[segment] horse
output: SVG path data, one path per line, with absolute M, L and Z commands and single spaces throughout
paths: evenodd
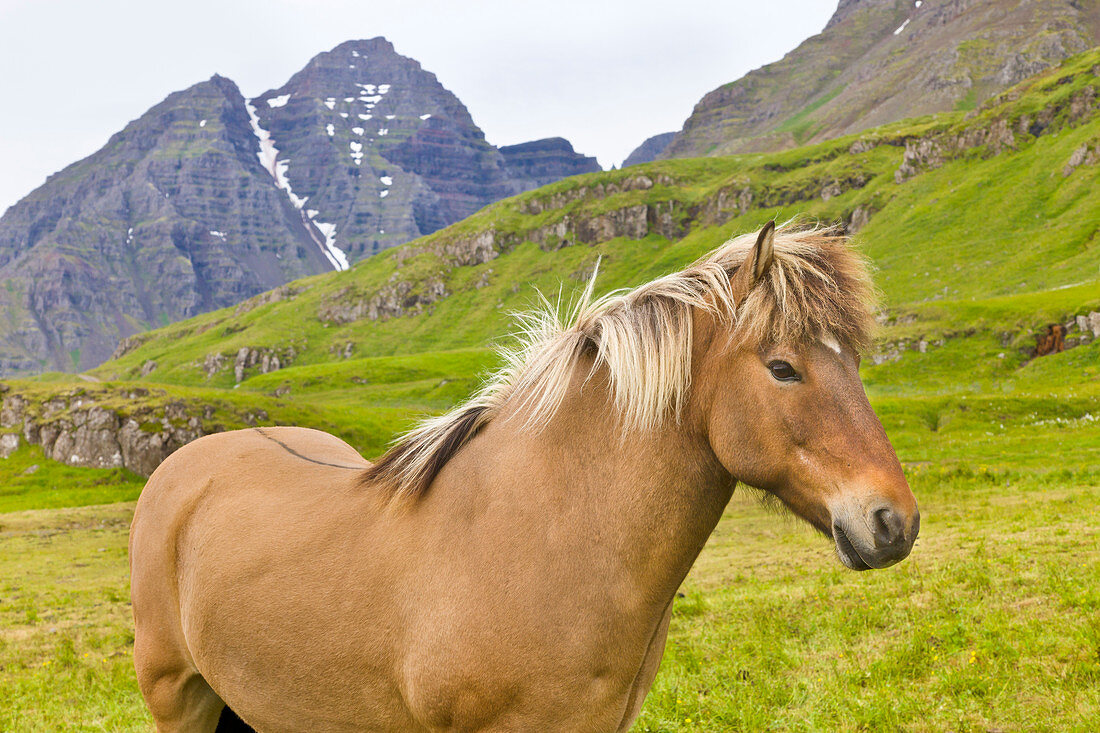
M 661 662 L 675 594 L 740 482 L 764 493 L 829 537 L 842 564 L 854 570 L 888 567 L 908 556 L 919 530 L 919 512 L 892 446 L 866 397 L 858 372 L 859 355 L 869 342 L 875 304 L 867 266 L 845 237 L 832 230 L 769 223 L 758 233 L 734 238 L 686 268 L 633 289 L 593 298 L 594 275 L 573 305 L 548 302 L 524 317 L 498 371 L 468 402 L 407 432 L 373 465 L 332 434 L 296 427 L 261 427 L 206 436 L 177 450 L 153 473 L 137 503 L 129 543 L 137 682 L 159 731 L 627 731 L 638 715 Z

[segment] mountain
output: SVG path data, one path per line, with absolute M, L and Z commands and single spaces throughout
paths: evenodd
M 873 260 L 885 303 L 883 341 L 869 359 L 884 390 L 903 390 L 910 374 L 891 365 L 921 363 L 920 379 L 944 379 L 943 390 L 966 389 L 986 378 L 1024 379 L 1037 347 L 1036 335 L 1054 323 L 1081 345 L 1090 314 L 1100 311 L 1096 211 L 1100 209 L 1100 49 L 1076 57 L 995 97 L 969 115 L 950 113 L 887 125 L 854 135 L 772 154 L 662 161 L 571 178 L 493 204 L 457 224 L 357 264 L 349 272 L 306 278 L 242 304 L 126 340 L 115 358 L 93 372 L 102 380 L 139 379 L 191 387 L 248 389 L 276 396 L 316 383 L 310 390 L 362 389 L 365 399 L 388 380 L 382 362 L 401 365 L 402 381 L 427 380 L 416 389 L 432 395 L 445 384 L 407 366 L 407 356 L 490 345 L 508 331 L 511 313 L 535 303 L 536 289 L 548 294 L 579 289 L 601 260 L 598 292 L 633 285 L 683 266 L 736 233 L 797 214 L 856 232 L 861 249 Z M 1071 363 L 1086 365 L 1100 347 L 1098 340 Z M 422 370 L 435 357 L 414 359 Z
M 239 301 L 289 280 L 329 269 L 296 212 L 260 165 L 243 98 L 232 80 L 217 77 L 172 95 L 118 133 L 98 152 L 50 177 L 45 184 L 9 209 L 0 221 L 0 275 L 5 285 L 0 297 L 4 326 L 0 333 L 0 370 L 85 369 L 109 357 L 120 337 Z
M 283 85 L 250 101 L 250 112 L 261 135 L 269 135 L 277 152 L 277 172 L 297 200 L 308 200 L 307 218 L 317 222 L 350 261 L 434 231 L 463 218 L 495 200 L 577 173 L 600 169 L 593 159 L 576 156 L 568 142 L 559 138 L 499 149 L 489 144 L 463 104 L 415 60 L 396 53 L 391 43 L 381 37 L 363 41 L 350 41 L 317 56 Z M 536 150 L 545 161 L 520 164 L 507 158 L 535 157 Z
M 566 177 L 602 170 L 595 158 L 587 157 L 575 152 L 569 141 L 559 137 L 555 137 L 501 147 L 500 152 L 504 156 L 506 168 L 514 179 L 521 181 L 527 190 L 549 184 Z
M 954 110 L 969 111 L 994 94 L 1100 42 L 1100 5 L 1076 0 L 842 0 L 824 30 L 778 60 L 705 95 L 661 157 L 672 158 L 777 150 L 851 133 L 905 118 Z
M 647 139 L 634 150 L 630 154 L 623 162 L 622 167 L 651 162 L 659 157 L 669 145 L 676 134 L 674 131 L 656 135 Z
M 282 86 L 247 101 L 231 80 L 218 76 L 170 96 L 112 137 L 101 150 L 54 175 L 0 217 L 0 312 L 0 374 L 87 369 L 110 357 L 120 339 L 140 331 L 233 304 L 299 277 L 339 269 L 380 250 L 436 231 L 501 198 L 577 173 L 600 170 L 594 159 L 576 154 L 568 142 L 558 137 L 499 149 L 488 143 L 463 104 L 416 61 L 398 54 L 385 38 L 348 42 L 317 56 Z
M 513 327 L 511 312 L 537 303 L 537 292 L 574 296 L 601 262 L 596 294 L 635 285 L 686 265 L 733 234 L 754 231 L 770 218 L 799 214 L 858 233 L 854 243 L 871 261 L 884 298 L 877 341 L 860 369 L 869 394 L 903 454 L 923 466 L 950 456 L 968 466 L 1009 462 L 1051 472 L 1050 452 L 1034 450 L 1044 435 L 1063 464 L 1097 467 L 1100 399 L 1100 265 L 1095 212 L 1100 208 L 1100 48 L 1026 81 L 991 100 L 970 115 L 951 113 L 896 123 L 851 136 L 772 154 L 664 161 L 575 177 L 492 204 L 462 222 L 334 273 L 300 279 L 239 304 L 125 339 L 115 358 L 86 375 L 3 383 L 0 438 L 0 476 L 18 492 L 33 482 L 26 467 L 41 462 L 44 476 L 58 476 L 57 461 L 101 470 L 122 466 L 146 475 L 174 448 L 205 433 L 250 425 L 295 424 L 333 431 L 372 457 L 419 415 L 444 410 L 476 390 L 480 376 L 497 365 L 491 348 Z M 71 495 L 103 497 L 107 490 L 84 491 L 73 473 L 47 484 L 66 486 Z M 83 485 L 103 480 L 93 473 Z

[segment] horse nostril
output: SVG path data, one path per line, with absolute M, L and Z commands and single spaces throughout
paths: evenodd
M 873 524 L 875 544 L 879 547 L 888 547 L 896 544 L 904 538 L 903 525 L 901 518 L 894 512 L 886 507 L 875 511 Z

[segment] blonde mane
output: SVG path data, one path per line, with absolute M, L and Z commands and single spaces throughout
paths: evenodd
M 869 343 L 874 299 L 866 263 L 835 230 L 784 226 L 774 233 L 774 263 L 741 303 L 736 303 L 730 280 L 749 254 L 757 236 L 749 233 L 732 239 L 683 270 L 656 279 L 631 290 L 621 290 L 593 299 L 595 272 L 575 305 L 566 311 L 543 298 L 541 308 L 518 317 L 520 329 L 514 346 L 500 349 L 503 365 L 468 402 L 443 415 L 425 420 L 400 438 L 382 458 L 364 472 L 363 483 L 383 484 L 398 495 L 422 495 L 451 456 L 515 399 L 529 429 L 538 429 L 552 418 L 564 398 L 579 361 L 585 353 L 594 356 L 592 370 L 607 369 L 614 400 L 626 430 L 653 430 L 670 418 L 678 420 L 691 383 L 692 309 L 702 310 L 731 325 L 733 338 L 754 343 L 794 343 L 831 338 L 859 351 Z

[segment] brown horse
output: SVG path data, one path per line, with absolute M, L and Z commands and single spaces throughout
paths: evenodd
M 870 326 L 871 292 L 865 266 L 843 239 L 822 231 L 776 230 L 770 223 L 757 237 L 738 237 L 681 272 L 593 302 L 590 286 L 563 323 L 554 309 L 524 320 L 519 349 L 506 354 L 506 367 L 473 400 L 409 433 L 374 466 L 336 437 L 301 428 L 257 428 L 205 437 L 177 451 L 154 473 L 139 500 L 129 539 L 138 683 L 160 731 L 215 731 L 244 723 L 260 731 L 625 731 L 638 715 L 661 660 L 674 596 L 740 481 L 770 493 L 832 540 L 842 563 L 855 570 L 887 567 L 908 555 L 918 532 L 918 510 L 892 448 L 866 398 L 856 369 Z

